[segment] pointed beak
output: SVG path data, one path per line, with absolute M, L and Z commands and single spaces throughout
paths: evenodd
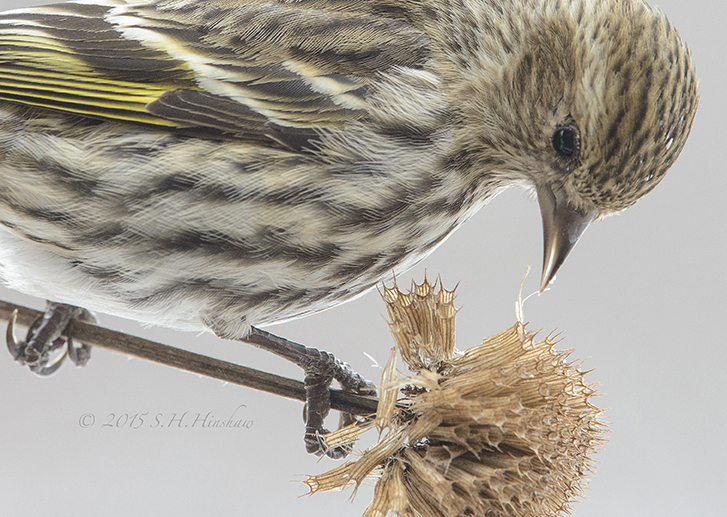
M 543 185 L 536 186 L 543 221 L 544 243 L 544 257 L 540 291 L 542 293 L 554 279 L 555 275 L 566 258 L 590 223 L 597 217 L 597 213 L 593 211 L 578 210 L 571 207 L 565 202 L 563 195 L 554 194 L 550 187 Z

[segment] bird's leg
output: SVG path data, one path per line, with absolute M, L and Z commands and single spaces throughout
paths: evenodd
M 25 341 L 17 341 L 14 334 L 15 314 L 8 325 L 6 335 L 6 342 L 8 349 L 15 360 L 20 363 L 28 366 L 30 370 L 39 375 L 44 376 L 50 375 L 56 371 L 68 356 L 75 365 L 84 366 L 90 358 L 90 347 L 84 344 L 76 347 L 70 337 L 61 337 L 69 323 L 74 319 L 93 323 L 97 320 L 88 310 L 79 307 L 48 301 L 45 313 L 31 324 L 26 335 Z M 58 355 L 51 359 L 51 353 L 65 346 L 64 350 Z
M 306 402 L 305 418 L 306 422 L 305 440 L 307 452 L 319 455 L 325 455 L 336 459 L 344 457 L 350 452 L 347 447 L 327 448 L 320 436 L 329 432 L 323 426 L 323 422 L 330 409 L 329 387 L 333 379 L 337 380 L 344 389 L 367 395 L 375 395 L 375 385 L 354 372 L 349 365 L 338 360 L 331 354 L 290 341 L 275 335 L 253 327 L 251 332 L 243 341 L 274 353 L 300 366 L 305 372 Z

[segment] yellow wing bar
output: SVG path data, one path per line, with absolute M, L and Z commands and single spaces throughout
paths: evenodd
M 156 101 L 165 94 L 180 88 L 194 90 L 198 89 L 192 72 L 183 61 L 177 60 L 165 53 L 144 47 L 137 42 L 126 40 L 108 24 L 101 19 L 84 19 L 89 29 L 85 32 L 67 30 L 61 27 L 70 19 L 51 15 L 39 20 L 29 14 L 26 21 L 19 12 L 4 24 L 0 18 L 0 99 L 35 106 L 55 109 L 87 116 L 152 124 L 167 127 L 186 127 L 190 124 L 161 118 L 148 112 L 147 105 Z M 87 39 L 80 38 L 87 33 Z

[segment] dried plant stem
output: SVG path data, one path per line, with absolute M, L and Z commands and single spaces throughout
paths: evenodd
M 305 401 L 305 388 L 303 382 L 291 379 L 202 355 L 83 322 L 73 321 L 67 332 L 73 339 L 93 346 L 118 352 L 220 380 L 293 399 Z M 368 415 L 376 412 L 378 400 L 339 390 L 331 389 L 331 409 L 359 415 Z M 0 320 L 9 321 L 12 317 L 13 311 L 18 310 L 17 323 L 26 327 L 44 313 L 30 308 L 0 301 Z

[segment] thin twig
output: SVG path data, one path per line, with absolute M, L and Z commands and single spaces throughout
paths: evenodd
M 303 382 L 291 379 L 202 355 L 90 324 L 74 320 L 66 331 L 73 339 L 93 346 L 118 352 L 239 385 L 297 400 L 305 401 L 305 388 Z M 378 400 L 335 389 L 330 393 L 331 408 L 337 410 L 359 415 L 375 414 Z M 17 323 L 26 327 L 44 313 L 30 308 L 0 301 L 0 320 L 10 321 L 14 310 L 18 310 Z

